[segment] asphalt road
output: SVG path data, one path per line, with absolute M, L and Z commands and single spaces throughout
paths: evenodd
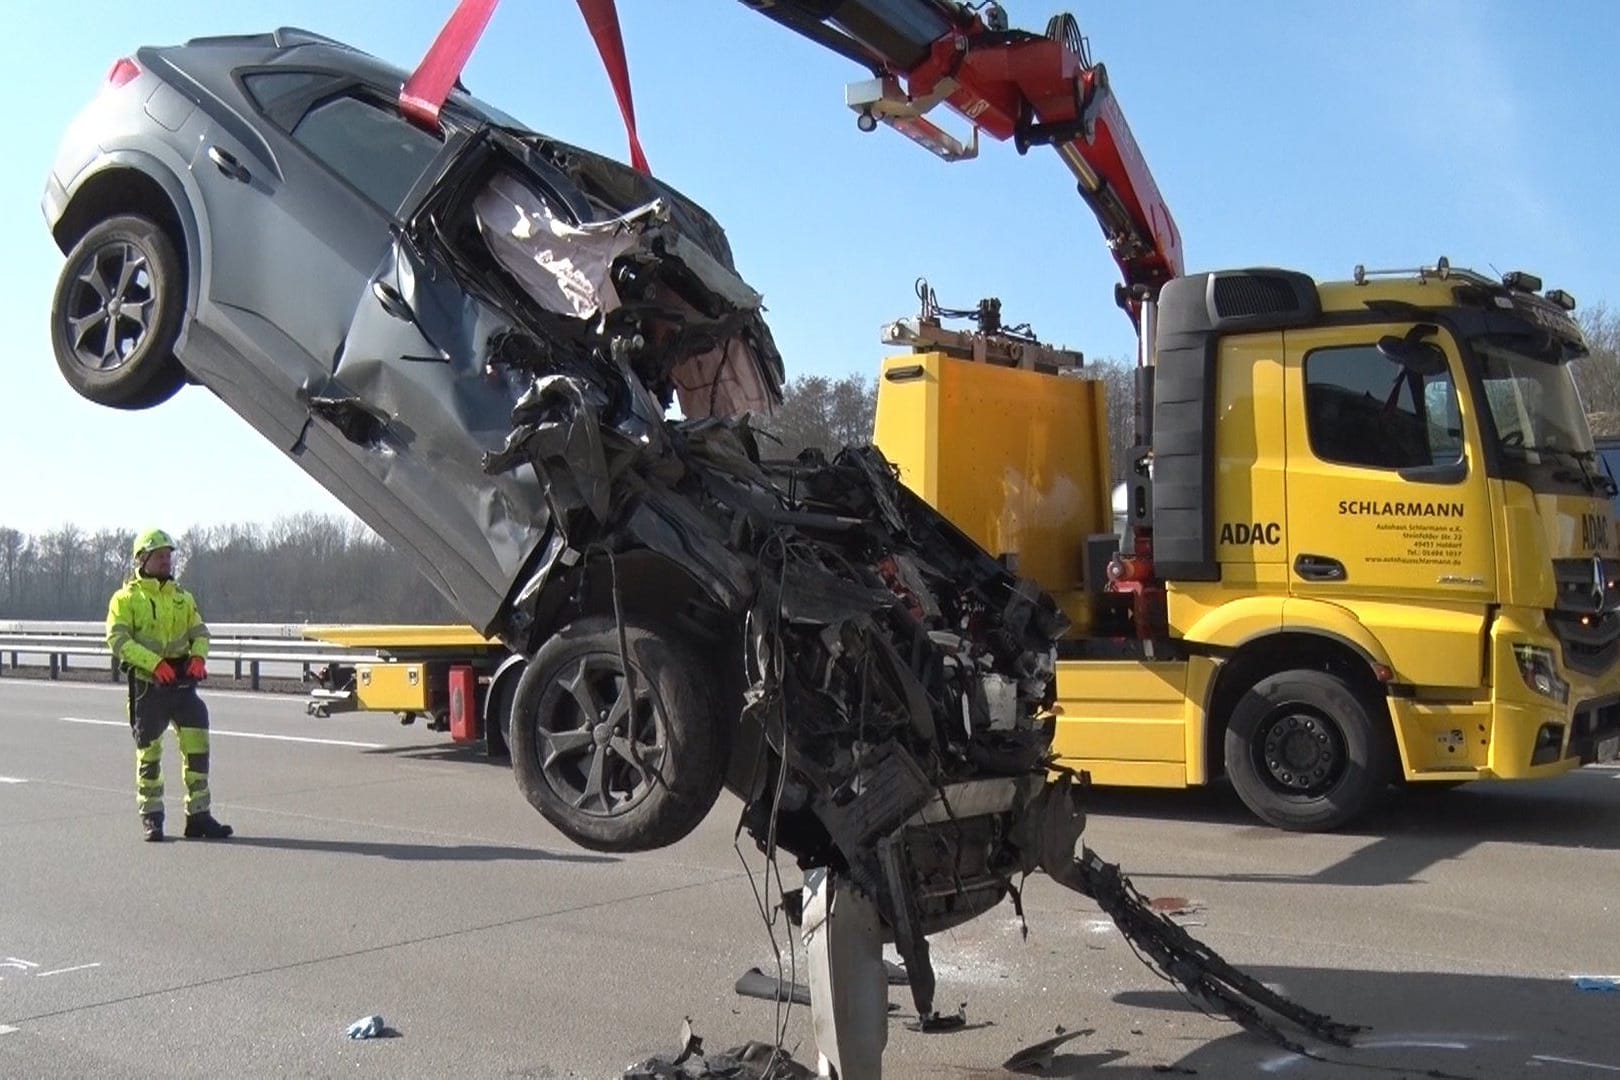
M 745 968 L 775 968 L 772 947 L 732 840 L 737 804 L 727 797 L 694 836 L 664 852 L 621 858 L 585 853 L 566 842 L 521 800 L 507 769 L 434 733 L 372 717 L 308 719 L 295 698 L 212 693 L 216 811 L 239 831 L 229 843 L 141 844 L 133 804 L 132 749 L 116 687 L 0 680 L 0 1075 L 9 1077 L 234 1076 L 370 1076 L 615 1077 L 631 1061 L 675 1050 L 683 1016 L 711 1049 L 775 1038 L 776 1007 L 731 993 Z M 1189 900 L 1185 922 L 1225 956 L 1310 1006 L 1371 1027 L 1352 1050 L 1322 1049 L 1335 1066 L 1292 1054 L 1196 1012 L 1138 961 L 1093 905 L 1038 878 L 1026 890 L 1027 942 L 1008 907 L 933 940 L 942 1008 L 966 1003 L 967 1029 L 941 1035 L 909 1031 L 910 995 L 895 988 L 886 1077 L 1003 1077 L 1002 1062 L 1061 1027 L 1073 1034 L 1042 1076 L 1315 1076 L 1620 1077 L 1620 994 L 1577 990 L 1574 976 L 1620 974 L 1620 772 L 1593 768 L 1555 782 L 1403 796 L 1355 832 L 1329 836 L 1288 835 L 1252 824 L 1230 793 L 1097 793 L 1086 841 L 1123 865 L 1149 896 Z M 342 1036 L 351 1020 L 380 1012 L 399 1037 L 357 1043 Z M 786 1045 L 812 1061 L 807 1008 L 786 1017 Z M 173 737 L 166 764 L 172 830 L 181 818 Z

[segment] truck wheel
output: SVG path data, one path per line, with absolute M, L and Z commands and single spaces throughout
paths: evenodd
M 1226 767 L 1238 795 L 1257 816 L 1277 827 L 1298 831 L 1325 831 L 1343 826 L 1363 811 L 1388 782 L 1394 751 L 1389 725 L 1351 685 L 1335 675 L 1313 670 L 1290 670 L 1264 678 L 1240 698 L 1232 712 L 1225 736 Z
M 634 676 L 634 700 L 622 666 L 618 632 L 612 618 L 590 617 L 570 625 L 549 640 L 529 662 L 519 682 L 511 710 L 510 749 L 516 782 L 532 805 L 571 840 L 591 850 L 618 852 L 650 850 L 677 842 L 697 826 L 716 802 L 725 771 L 725 723 L 713 685 L 712 664 L 689 644 L 643 623 L 626 623 L 624 640 Z
M 173 245 L 158 226 L 144 217 L 128 215 L 109 219 L 91 228 L 72 248 L 60 274 L 52 303 L 51 332 L 53 349 L 61 374 L 78 394 L 98 404 L 125 409 L 146 409 L 172 397 L 185 382 L 185 372 L 174 356 L 185 303 L 184 274 Z

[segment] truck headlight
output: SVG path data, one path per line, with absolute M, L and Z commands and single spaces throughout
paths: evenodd
M 1559 676 L 1556 657 L 1551 649 L 1535 645 L 1517 644 L 1513 646 L 1514 656 L 1521 675 L 1526 685 L 1537 693 L 1555 700 L 1561 704 L 1567 704 L 1569 697 L 1569 683 Z

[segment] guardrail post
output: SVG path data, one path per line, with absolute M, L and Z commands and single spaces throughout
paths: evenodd
M 257 691 L 260 689 L 260 663 L 257 659 L 250 662 L 250 686 L 252 690 Z
M 233 680 L 239 682 L 242 677 L 242 662 L 239 656 L 233 662 Z
M 111 681 L 115 682 L 119 681 L 119 661 L 116 655 L 109 656 L 110 666 L 109 676 Z
M 56 680 L 59 676 L 59 655 L 52 651 L 49 655 L 49 679 Z

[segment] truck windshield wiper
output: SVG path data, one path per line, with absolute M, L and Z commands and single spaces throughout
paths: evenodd
M 1592 467 L 1598 456 L 1596 450 L 1589 451 L 1567 451 L 1568 455 L 1575 460 L 1591 485 L 1603 491 L 1607 496 L 1612 497 L 1620 492 L 1620 488 L 1606 469 L 1601 472 Z
M 1597 455 L 1595 451 L 1576 451 L 1554 446 L 1516 443 L 1505 444 L 1503 448 L 1525 455 L 1532 452 L 1573 462 L 1579 470 L 1579 476 L 1564 469 L 1553 473 L 1555 479 L 1582 482 L 1587 489 L 1594 492 L 1601 490 L 1604 494 L 1611 497 L 1620 492 L 1612 478 L 1599 473 L 1591 467 Z

